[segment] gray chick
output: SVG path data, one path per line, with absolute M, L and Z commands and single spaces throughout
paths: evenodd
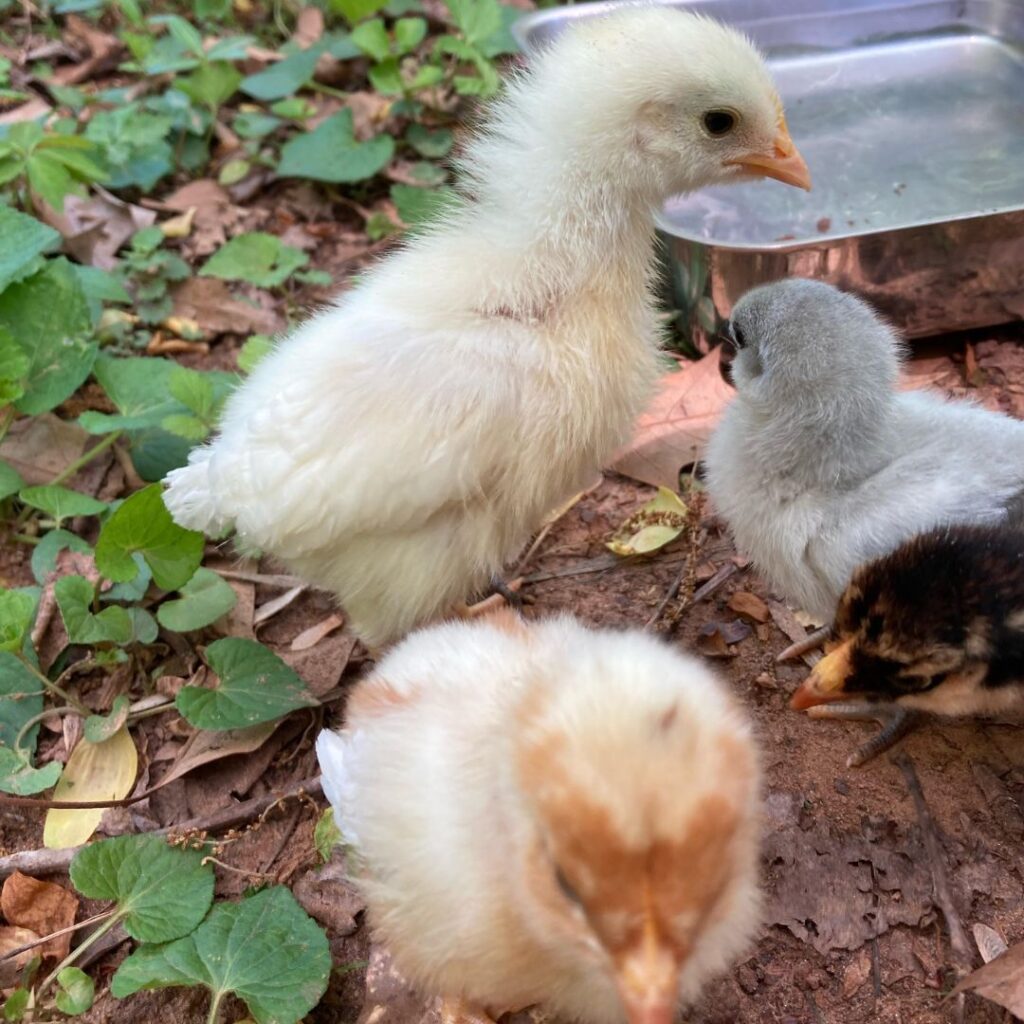
M 948 401 L 936 394 L 896 391 L 902 345 L 892 329 L 863 301 L 818 281 L 791 279 L 751 290 L 735 307 L 730 327 L 737 353 L 731 369 L 737 392 L 710 442 L 706 457 L 708 487 L 715 506 L 728 524 L 739 547 L 789 602 L 826 621 L 832 619 L 839 597 L 859 564 L 888 553 L 914 534 L 949 523 L 1003 523 L 1024 497 L 1024 423 L 964 401 Z

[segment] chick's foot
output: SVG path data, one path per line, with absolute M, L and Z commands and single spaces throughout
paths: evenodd
M 460 618 L 467 619 L 472 619 L 487 615 L 499 608 L 508 606 L 520 611 L 528 600 L 525 596 L 517 593 L 523 582 L 521 577 L 507 583 L 495 575 L 491 580 L 489 586 L 489 592 L 487 596 L 471 605 L 460 604 L 455 607 L 455 615 Z
M 484 1009 L 469 1002 L 460 997 L 442 997 L 440 1004 L 440 1018 L 441 1024 L 495 1024 L 494 1020 Z
M 815 719 L 876 722 L 882 727 L 880 731 L 848 757 L 846 763 L 847 767 L 859 767 L 889 749 L 910 732 L 917 727 L 923 717 L 919 712 L 893 704 L 881 704 L 866 702 L 838 702 L 814 706 L 807 710 L 808 716 Z

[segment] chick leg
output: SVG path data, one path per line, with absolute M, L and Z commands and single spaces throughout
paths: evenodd
M 440 1018 L 441 1024 L 495 1024 L 494 1019 L 482 1008 L 466 1001 L 461 997 L 442 997 L 440 1007 Z
M 777 656 L 776 661 L 780 663 L 797 658 L 803 655 L 819 649 L 829 637 L 831 630 L 831 626 L 827 625 L 814 630 L 803 639 L 792 644 L 786 648 Z
M 467 619 L 475 618 L 485 615 L 506 604 L 520 610 L 524 602 L 524 598 L 516 592 L 522 584 L 522 578 L 516 579 L 507 584 L 495 575 L 490 582 L 491 591 L 488 596 L 472 605 L 461 604 L 456 606 L 455 613 L 457 617 Z
M 807 713 L 810 718 L 852 721 L 873 721 L 882 726 L 881 730 L 846 759 L 847 767 L 859 767 L 890 748 L 917 726 L 923 717 L 919 712 L 893 704 L 876 704 L 865 702 L 838 702 L 811 707 Z

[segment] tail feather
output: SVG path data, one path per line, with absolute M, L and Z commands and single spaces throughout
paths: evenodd
M 346 844 L 352 847 L 358 847 L 358 838 L 353 830 L 348 811 L 353 805 L 355 783 L 351 778 L 351 763 L 346 764 L 354 753 L 350 748 L 351 736 L 345 736 L 325 728 L 319 734 L 316 741 L 316 752 L 322 775 L 323 792 L 334 810 L 335 823 L 341 833 Z
M 180 526 L 201 531 L 209 535 L 218 535 L 233 524 L 232 517 L 221 509 L 210 485 L 209 465 L 213 450 L 209 446 L 193 449 L 188 464 L 167 474 L 165 481 L 164 502 L 175 522 Z

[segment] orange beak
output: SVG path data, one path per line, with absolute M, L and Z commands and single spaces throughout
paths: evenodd
M 617 974 L 618 988 L 625 1007 L 628 1024 L 674 1024 L 678 1011 L 678 994 L 680 965 L 674 951 L 660 939 L 655 921 L 649 917 L 641 941 L 620 962 Z
M 849 699 L 849 695 L 844 690 L 844 685 L 851 672 L 851 662 L 853 637 L 836 647 L 815 665 L 810 676 L 791 697 L 790 706 L 797 710 L 804 710 L 814 706 Z
M 791 137 L 784 117 L 781 118 L 777 134 L 773 143 L 773 151 L 772 155 L 752 154 L 733 163 L 753 175 L 772 178 L 786 184 L 811 191 L 811 180 L 808 167 L 796 147 Z

